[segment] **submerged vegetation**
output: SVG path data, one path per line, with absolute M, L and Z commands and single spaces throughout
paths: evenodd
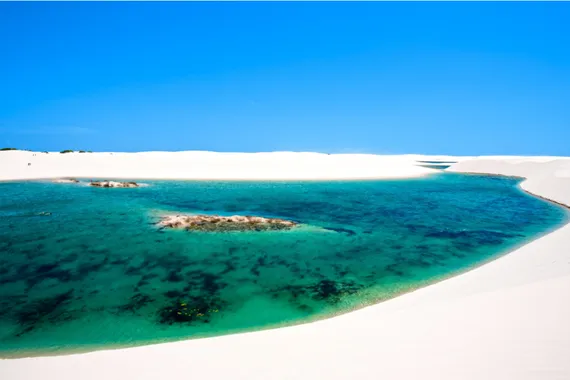
M 171 325 L 175 323 L 194 323 L 192 322 L 209 323 L 214 314 L 218 313 L 223 306 L 220 299 L 213 299 L 206 297 L 194 297 L 186 301 L 178 300 L 171 305 L 164 307 L 159 313 L 159 320 L 161 324 L 166 324 Z

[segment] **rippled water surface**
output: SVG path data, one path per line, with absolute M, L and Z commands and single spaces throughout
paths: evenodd
M 218 182 L 144 181 L 151 186 L 133 189 L 101 189 L 81 185 L 34 182 L 0 183 L 0 356 L 9 356 L 85 350 L 207 336 L 297 323 L 351 310 L 427 284 L 476 265 L 562 223 L 566 216 L 564 209 L 524 194 L 516 187 L 518 179 L 452 174 L 442 174 L 420 179 L 380 181 L 328 182 Z M 154 225 L 160 215 L 170 212 L 254 215 L 288 218 L 303 224 L 292 231 L 211 233 L 159 230 Z

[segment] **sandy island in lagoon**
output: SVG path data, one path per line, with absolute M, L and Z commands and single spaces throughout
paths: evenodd
M 384 302 L 333 318 L 286 328 L 74 355 L 0 360 L 1 379 L 152 379 L 196 377 L 214 379 L 455 379 L 570 379 L 570 224 L 549 233 L 496 260 L 463 274 Z M 486 157 L 338 155 L 281 152 L 248 154 L 201 152 L 89 153 L 49 153 L 10 151 L 0 153 L 0 180 L 14 180 L 71 177 L 86 178 L 237 179 L 340 179 L 405 178 L 431 174 L 434 170 L 417 166 L 417 160 L 458 161 L 448 171 L 495 174 L 524 177 L 521 187 L 527 192 L 570 207 L 570 158 L 542 157 Z

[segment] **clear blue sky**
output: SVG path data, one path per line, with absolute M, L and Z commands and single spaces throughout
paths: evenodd
M 39 150 L 81 149 L 99 151 L 180 150 L 255 151 L 291 150 L 296 151 L 454 154 L 531 154 L 570 155 L 570 3 L 0 3 L 0 145 Z

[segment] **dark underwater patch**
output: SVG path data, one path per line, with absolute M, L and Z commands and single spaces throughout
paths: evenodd
M 43 298 L 38 301 L 27 303 L 18 311 L 15 314 L 15 319 L 20 329 L 16 336 L 20 336 L 35 329 L 40 325 L 46 323 L 55 324 L 59 322 L 71 320 L 71 315 L 66 311 L 64 307 L 72 298 L 74 291 L 75 290 L 71 289 L 68 291 L 52 297 Z
M 213 297 L 190 297 L 184 301 L 180 299 L 166 306 L 159 310 L 159 323 L 168 325 L 184 323 L 187 324 L 191 324 L 195 323 L 206 324 L 210 322 L 212 317 L 216 315 L 224 308 L 225 304 L 221 299 Z
M 164 296 L 168 298 L 173 298 L 180 299 L 184 294 L 184 292 L 176 290 L 171 290 L 164 293 Z
M 80 279 L 88 275 L 89 274 L 100 271 L 103 268 L 107 265 L 109 261 L 109 257 L 105 257 L 104 259 L 96 263 L 82 263 L 78 266 L 76 271 L 75 274 L 76 278 Z
M 175 283 L 184 281 L 183 280 L 183 278 L 178 271 L 172 270 L 171 270 L 165 278 L 165 281 L 168 282 Z
M 313 298 L 317 300 L 325 300 L 329 302 L 335 303 L 340 301 L 342 297 L 354 294 L 358 292 L 363 287 L 357 284 L 353 281 L 341 281 L 323 280 L 311 287 L 309 287 L 313 293 Z
M 137 312 L 137 311 L 153 301 L 153 299 L 148 295 L 141 293 L 136 293 L 130 298 L 129 302 L 119 307 L 119 312 L 128 312 L 133 314 Z
M 442 230 L 426 233 L 425 236 L 429 238 L 434 238 L 454 240 L 461 240 L 476 245 L 502 245 L 506 240 L 518 237 L 522 237 L 522 235 L 513 233 L 508 233 L 489 230 Z
M 29 290 L 38 284 L 49 279 L 53 279 L 59 282 L 63 282 L 63 283 L 71 281 L 73 277 L 72 271 L 65 269 L 61 269 L 58 264 L 46 264 L 35 267 L 35 269 L 28 271 L 24 277 Z
M 288 285 L 271 290 L 267 293 L 274 299 L 284 298 L 295 307 L 299 307 L 303 299 L 309 299 L 326 302 L 330 304 L 335 304 L 339 302 L 345 297 L 355 294 L 363 288 L 363 286 L 353 281 L 336 281 L 328 279 L 324 279 L 309 285 Z

